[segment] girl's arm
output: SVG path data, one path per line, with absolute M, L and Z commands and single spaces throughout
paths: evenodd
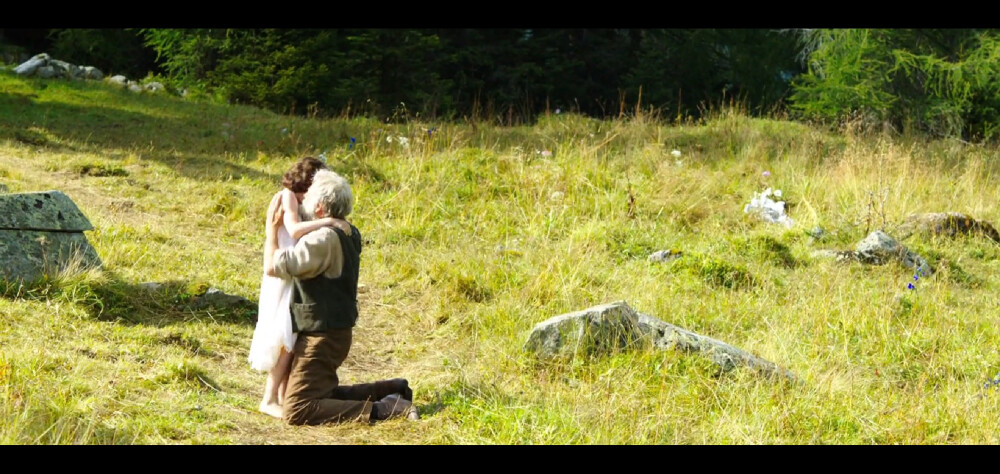
M 293 238 L 298 239 L 308 233 L 323 227 L 330 226 L 337 226 L 349 234 L 351 233 L 350 227 L 344 220 L 327 217 L 309 221 L 301 221 L 298 210 L 299 206 L 298 200 L 290 190 L 285 189 L 281 193 L 282 195 L 281 202 L 284 212 L 284 224 L 286 229 Z
M 265 242 L 263 264 L 263 270 L 265 274 L 271 274 L 272 260 L 274 250 L 278 247 L 277 243 L 276 230 L 272 224 L 281 219 L 282 207 L 280 203 L 280 193 L 275 193 L 269 205 L 265 219 L 265 233 L 266 237 Z

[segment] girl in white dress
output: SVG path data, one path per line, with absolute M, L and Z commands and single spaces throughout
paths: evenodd
M 292 331 L 290 304 L 293 286 L 292 281 L 269 276 L 265 272 L 262 279 L 259 299 L 258 318 L 250 347 L 248 360 L 254 370 L 269 372 L 259 410 L 271 416 L 282 417 L 283 394 L 292 360 L 292 350 L 297 336 Z M 267 212 L 281 216 L 284 225 L 277 232 L 278 249 L 292 247 L 301 236 L 325 226 L 335 226 L 349 230 L 349 224 L 344 220 L 328 218 L 302 222 L 298 210 L 303 196 L 308 189 L 317 170 L 327 168 L 318 158 L 304 157 L 284 174 L 282 183 L 284 188 L 273 196 Z

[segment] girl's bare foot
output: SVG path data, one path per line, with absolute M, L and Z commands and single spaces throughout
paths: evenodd
M 273 417 L 279 418 L 283 418 L 283 411 L 281 406 L 275 403 L 270 403 L 262 402 L 259 406 L 259 411 Z

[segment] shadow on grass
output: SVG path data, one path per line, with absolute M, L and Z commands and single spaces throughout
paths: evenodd
M 192 320 L 255 325 L 257 315 L 257 303 L 241 297 L 214 291 L 204 284 L 176 280 L 167 282 L 134 284 L 123 281 L 111 272 L 93 270 L 87 272 L 64 274 L 53 278 L 45 277 L 30 282 L 14 282 L 0 279 L 0 297 L 11 299 L 21 299 L 64 302 L 79 306 L 92 318 L 102 321 L 113 321 L 125 324 L 158 326 Z
M 220 157 L 225 153 L 237 153 L 256 154 L 258 150 L 277 151 L 283 147 L 280 135 L 255 140 L 248 136 L 236 141 L 229 139 L 225 127 L 207 120 L 203 113 L 199 114 L 199 105 L 181 104 L 179 117 L 165 117 L 105 106 L 83 106 L 50 101 L 36 102 L 36 96 L 21 94 L 0 95 L 0 138 L 44 150 L 59 151 L 72 150 L 98 153 L 111 159 L 122 159 L 134 153 L 144 160 L 156 161 L 171 167 L 184 177 L 204 181 L 246 178 L 278 182 L 279 176 L 230 162 Z

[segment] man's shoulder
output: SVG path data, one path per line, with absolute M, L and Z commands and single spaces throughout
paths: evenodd
M 317 243 L 329 240 L 339 240 L 336 232 L 333 227 L 321 227 L 304 235 L 300 240 L 300 242 L 304 241 L 308 243 Z

